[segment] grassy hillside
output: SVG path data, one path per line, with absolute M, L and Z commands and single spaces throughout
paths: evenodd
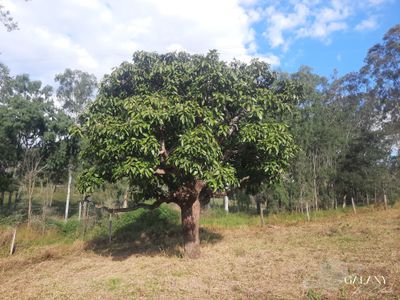
M 190 299 L 330 299 L 334 298 L 355 299 L 395 299 L 400 293 L 400 207 L 386 211 L 367 208 L 359 209 L 355 216 L 349 210 L 324 212 L 312 216 L 312 222 L 306 222 L 303 215 L 268 215 L 266 226 L 260 228 L 258 217 L 241 214 L 225 214 L 219 211 L 211 211 L 203 214 L 202 225 L 202 258 L 194 261 L 182 258 L 178 213 L 166 206 L 153 212 L 139 211 L 121 215 L 113 220 L 113 242 L 109 245 L 107 222 L 96 224 L 83 236 L 81 225 L 75 220 L 65 223 L 57 220 L 48 221 L 45 233 L 37 226 L 18 228 L 17 253 L 11 257 L 6 256 L 8 250 L 11 228 L 3 225 L 0 240 L 1 249 L 0 268 L 1 275 L 0 299 L 81 299 L 92 298 L 115 299 L 137 298 Z M 377 276 L 381 283 L 371 279 L 366 283 L 368 276 Z M 357 278 L 355 284 L 346 284 L 345 280 Z M 361 275 L 364 279 L 362 284 L 358 283 Z

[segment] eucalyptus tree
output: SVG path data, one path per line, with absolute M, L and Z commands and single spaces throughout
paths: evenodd
M 0 103 L 4 103 L 6 99 L 6 97 L 10 95 L 11 91 L 11 87 L 12 77 L 11 77 L 9 68 L 4 64 L 0 62 Z
M 5 27 L 7 31 L 12 31 L 17 30 L 19 29 L 18 24 L 14 19 L 9 10 L 8 11 L 4 5 L 0 3 L 0 23 Z M 24 1 L 28 1 L 30 0 L 26 0 Z
M 58 100 L 62 103 L 63 109 L 77 121 L 79 116 L 90 102 L 93 98 L 96 92 L 97 86 L 97 80 L 95 75 L 79 70 L 72 70 L 68 68 L 62 73 L 60 73 L 55 76 L 55 82 L 59 84 L 56 92 Z
M 43 149 L 43 153 L 46 160 L 46 169 L 43 175 L 46 182 L 46 186 L 48 198 L 49 198 L 46 204 L 51 206 L 54 192 L 57 184 L 65 183 L 68 179 L 67 176 L 70 163 L 71 157 L 75 157 L 78 151 L 78 142 L 76 141 L 76 137 L 72 137 L 69 132 L 69 128 L 74 124 L 73 120 L 69 115 L 65 114 L 63 110 L 55 108 L 48 122 L 48 130 L 44 136 L 46 141 L 45 147 Z
M 340 109 L 343 117 L 341 126 L 346 133 L 345 138 L 345 144 L 337 161 L 338 168 L 337 181 L 337 190 L 339 194 L 346 195 L 360 196 L 368 198 L 370 194 L 385 193 L 394 181 L 385 179 L 390 177 L 391 151 L 391 147 L 400 141 L 400 91 L 399 87 L 400 81 L 400 25 L 396 25 L 385 34 L 383 42 L 370 48 L 365 59 L 365 64 L 359 72 L 350 73 L 337 80 L 336 87 L 333 92 L 336 103 Z
M 79 118 L 81 114 L 93 98 L 97 88 L 97 78 L 92 74 L 78 70 L 72 70 L 67 68 L 64 72 L 56 75 L 54 80 L 59 84 L 57 90 L 57 98 L 62 104 L 62 106 L 66 114 L 70 116 L 75 124 L 79 123 Z M 67 194 L 65 210 L 65 220 L 68 220 L 70 198 L 71 196 L 71 187 L 74 168 L 76 167 L 76 156 L 79 147 L 76 138 L 70 138 L 65 140 L 69 145 L 65 145 L 68 149 L 67 154 L 69 158 L 68 169 L 68 177 Z
M 313 73 L 311 67 L 303 66 L 296 72 L 288 76 L 302 86 L 304 96 L 297 107 L 296 112 L 291 120 L 293 136 L 300 149 L 292 163 L 287 175 L 282 183 L 286 189 L 288 206 L 292 209 L 296 206 L 302 209 L 310 204 L 311 198 L 315 209 L 322 207 L 327 207 L 329 202 L 333 201 L 333 190 L 331 187 L 334 180 L 335 172 L 335 162 L 340 142 L 340 124 L 337 113 L 334 106 L 330 101 L 329 92 L 331 87 L 331 83 L 327 78 Z M 277 190 L 278 194 L 285 195 L 280 192 Z M 282 186 L 278 186 L 282 191 Z
M 400 23 L 387 30 L 382 42 L 370 48 L 365 59 L 365 65 L 359 72 L 366 86 L 366 92 L 372 103 L 371 105 L 377 113 L 379 117 L 374 120 L 371 130 L 378 133 L 381 137 L 381 141 L 379 149 L 386 150 L 378 161 L 375 177 L 377 178 L 376 183 L 381 183 L 381 188 L 384 194 L 390 192 L 398 197 L 399 191 L 398 187 L 400 182 L 395 166 L 399 156 L 399 152 L 391 151 L 391 147 L 400 147 Z
M 8 10 L 3 6 L 5 5 L 0 4 L 0 22 L 7 30 L 8 31 L 12 31 L 18 29 L 17 21 L 16 23 L 15 21 Z
M 381 115 L 381 119 L 389 128 L 392 134 L 396 134 L 399 141 L 400 139 L 399 133 L 400 131 L 400 23 L 389 29 L 385 35 L 382 43 L 377 44 L 370 48 L 366 57 L 364 67 L 360 70 L 360 74 L 367 85 L 367 90 L 370 96 L 377 99 L 376 107 L 380 109 Z
M 263 182 L 273 183 L 279 179 L 296 149 L 293 140 L 283 116 L 291 111 L 299 96 L 298 87 L 287 81 L 279 81 L 266 63 L 254 59 L 248 64 L 237 61 L 227 63 L 220 60 L 216 51 L 211 51 L 206 55 L 191 55 L 183 52 L 162 54 L 135 51 L 132 63 L 124 62 L 102 81 L 98 96 L 87 112 L 84 124 L 75 128 L 75 134 L 79 134 L 83 139 L 82 157 L 86 168 L 79 178 L 79 188 L 81 192 L 91 192 L 94 187 L 108 181 L 112 183 L 126 177 L 132 186 L 138 187 L 140 197 L 136 196 L 130 207 L 117 209 L 102 207 L 111 213 L 132 210 L 142 207 L 152 209 L 164 203 L 175 202 L 181 209 L 182 228 L 185 254 L 192 259 L 200 256 L 199 222 L 201 202 L 207 204 L 214 191 L 240 185 L 255 189 Z

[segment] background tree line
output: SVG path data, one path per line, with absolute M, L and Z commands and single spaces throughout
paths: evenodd
M 400 70 L 400 26 L 398 25 L 388 31 L 381 43 L 370 48 L 365 59 L 365 65 L 357 72 L 351 73 L 339 78 L 335 75 L 329 79 L 312 73 L 310 68 L 302 67 L 294 74 L 281 74 L 303 84 L 304 96 L 298 107 L 297 114 L 291 121 L 294 135 L 300 150 L 282 181 L 271 189 L 267 189 L 262 195 L 272 200 L 271 205 L 280 209 L 303 209 L 307 204 L 315 208 L 333 208 L 351 203 L 351 198 L 358 204 L 367 204 L 381 202 L 385 199 L 396 200 L 399 194 L 399 157 L 398 150 L 400 133 L 399 120 L 400 94 L 399 80 Z
M 39 185 L 48 189 L 49 198 L 41 204 L 45 207 L 51 204 L 54 191 L 56 185 L 67 184 L 69 193 L 66 197 L 66 203 L 69 203 L 73 172 L 79 168 L 77 157 L 79 150 L 79 141 L 70 135 L 69 128 L 79 122 L 79 114 L 94 96 L 97 84 L 96 78 L 92 75 L 78 70 L 67 69 L 54 77 L 59 86 L 55 91 L 49 84 L 45 86 L 39 81 L 33 80 L 26 74 L 11 76 L 8 68 L 4 64 L 0 64 L 0 174 L 0 209 L 11 211 L 16 209 L 18 205 L 27 205 L 27 217 L 30 222 L 32 215 L 32 201 L 35 188 Z M 4 203 L 8 197 L 7 205 Z M 24 202 L 20 203 L 22 198 Z

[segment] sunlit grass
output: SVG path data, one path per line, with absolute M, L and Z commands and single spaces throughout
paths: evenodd
M 215 210 L 209 210 L 202 214 L 200 222 L 202 226 L 211 227 L 231 228 L 240 227 L 253 226 L 259 224 L 260 220 L 258 216 L 252 215 L 247 214 L 242 212 L 228 213 L 221 209 L 217 209 Z

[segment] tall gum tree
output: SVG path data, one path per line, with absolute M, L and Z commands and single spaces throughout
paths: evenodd
M 62 103 L 62 107 L 67 115 L 71 117 L 74 123 L 77 124 L 81 121 L 79 118 L 87 105 L 92 100 L 97 88 L 97 78 L 92 74 L 78 70 L 72 70 L 68 68 L 64 70 L 64 72 L 56 75 L 54 80 L 58 83 L 57 94 L 58 100 Z M 68 147 L 67 153 L 69 157 L 68 168 L 68 173 L 67 194 L 64 219 L 67 221 L 69 213 L 69 207 L 71 195 L 71 187 L 76 155 L 78 147 L 77 140 L 73 138 L 67 141 Z
M 237 61 L 227 63 L 220 60 L 216 51 L 211 51 L 206 55 L 191 55 L 183 52 L 162 54 L 135 51 L 132 63 L 124 62 L 102 81 L 97 99 L 89 108 L 82 126 L 75 127 L 74 132 L 83 138 L 82 156 L 86 167 L 79 177 L 78 184 L 81 192 L 89 192 L 106 181 L 113 182 L 127 177 L 130 185 L 138 188 L 140 195 L 126 208 L 115 209 L 101 206 L 111 213 L 134 210 L 140 207 L 155 208 L 164 203 L 174 202 L 180 206 L 185 257 L 196 258 L 200 255 L 199 223 L 201 203 L 207 203 L 214 192 L 233 186 L 245 185 L 254 189 L 264 182 L 272 183 L 278 180 L 297 149 L 283 115 L 290 113 L 300 94 L 300 88 L 287 81 L 279 81 L 266 63 L 254 59 L 248 64 Z

